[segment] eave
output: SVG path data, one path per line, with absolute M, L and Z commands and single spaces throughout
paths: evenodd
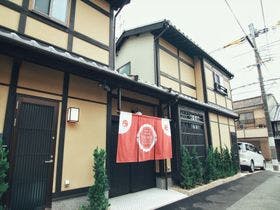
M 105 0 L 110 3 L 111 7 L 113 10 L 117 10 L 119 9 L 125 5 L 131 2 L 129 1 L 131 0 Z
M 102 82 L 106 81 L 106 83 L 112 88 L 123 88 L 153 97 L 160 99 L 164 104 L 173 101 L 177 101 L 181 103 L 207 111 L 217 113 L 234 118 L 238 118 L 237 114 L 230 110 L 213 105 L 200 102 L 189 97 L 152 84 L 134 81 L 128 77 L 118 73 L 117 71 L 112 70 L 108 67 L 97 63 L 93 61 L 78 55 L 50 45 L 45 44 L 22 35 L 20 35 L 2 28 L 0 28 L 0 53 L 4 54 L 23 60 L 52 68 L 73 74 Z
M 230 72 L 222 65 L 199 46 L 195 43 L 187 36 L 173 25 L 168 20 L 165 20 L 139 27 L 125 31 L 124 31 L 120 37 L 117 41 L 116 47 L 118 52 L 124 43 L 130 36 L 134 36 L 150 32 L 157 37 L 164 29 L 165 31 L 161 36 L 161 37 L 185 53 L 191 56 L 198 56 L 205 59 L 215 66 L 224 74 L 231 79 L 235 76 Z

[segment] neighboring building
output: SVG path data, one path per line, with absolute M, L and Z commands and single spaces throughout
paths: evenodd
M 263 102 L 260 95 L 259 97 L 248 98 L 241 100 L 233 102 L 233 107 L 235 111 L 239 114 L 239 119 L 236 124 L 237 130 L 237 135 L 238 141 L 250 142 L 251 143 L 261 150 L 266 160 L 271 160 L 271 154 L 269 146 L 268 137 L 268 133 L 266 125 L 265 115 L 263 106 Z M 274 96 L 270 94 L 267 95 L 269 114 L 270 112 L 270 117 L 273 124 L 276 145 L 278 145 L 278 150 L 277 152 L 279 157 L 279 141 L 276 139 L 279 139 L 278 132 L 279 110 L 279 106 Z
M 237 116 L 232 110 L 232 100 L 230 84 L 233 75 L 219 63 L 166 20 L 162 21 L 129 30 L 123 32 L 117 42 L 117 51 L 116 66 L 120 73 L 138 77 L 139 80 L 145 82 L 164 88 L 178 95 L 177 99 L 168 103 L 169 106 L 163 106 L 163 114 L 172 118 L 173 153 L 174 157 L 167 167 L 172 175 L 173 181 L 178 182 L 180 177 L 179 173 L 180 167 L 180 147 L 185 146 L 190 150 L 195 147 L 200 157 L 204 158 L 209 145 L 215 147 L 226 146 L 230 148 L 236 141 L 236 137 L 234 120 Z M 188 98 L 190 102 L 186 102 L 183 98 Z M 164 164 L 160 162 L 158 165 Z
M 275 140 L 276 149 L 277 155 L 277 159 L 280 160 L 280 106 L 279 104 L 274 108 L 273 113 L 271 117 L 272 126 Z

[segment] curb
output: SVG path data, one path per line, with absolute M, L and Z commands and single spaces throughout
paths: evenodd
M 204 185 L 198 186 L 192 189 L 187 190 L 179 187 L 180 186 L 175 186 L 171 187 L 171 189 L 184 194 L 188 196 L 188 197 L 194 195 L 208 190 L 226 183 L 228 183 L 243 177 L 249 175 L 256 173 L 259 173 L 259 171 L 255 171 L 254 173 L 240 172 L 233 176 L 221 179 L 216 180 Z

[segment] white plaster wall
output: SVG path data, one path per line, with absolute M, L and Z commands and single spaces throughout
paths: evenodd
M 117 69 L 125 64 L 129 62 L 131 62 L 131 74 L 139 76 L 139 80 L 146 81 L 146 82 L 155 83 L 154 59 L 154 46 L 153 35 L 149 33 L 148 33 L 137 36 L 134 36 L 125 41 L 121 48 L 117 53 L 116 60 L 116 69 Z

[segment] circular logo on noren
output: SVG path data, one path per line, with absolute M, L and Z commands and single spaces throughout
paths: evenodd
M 139 146 L 141 150 L 145 152 L 149 152 L 153 147 L 155 144 L 157 140 L 157 135 L 155 131 L 153 126 L 149 124 L 143 124 L 140 128 L 137 134 L 137 141 Z
M 123 120 L 122 125 L 125 129 L 128 125 L 128 121 L 127 120 Z

